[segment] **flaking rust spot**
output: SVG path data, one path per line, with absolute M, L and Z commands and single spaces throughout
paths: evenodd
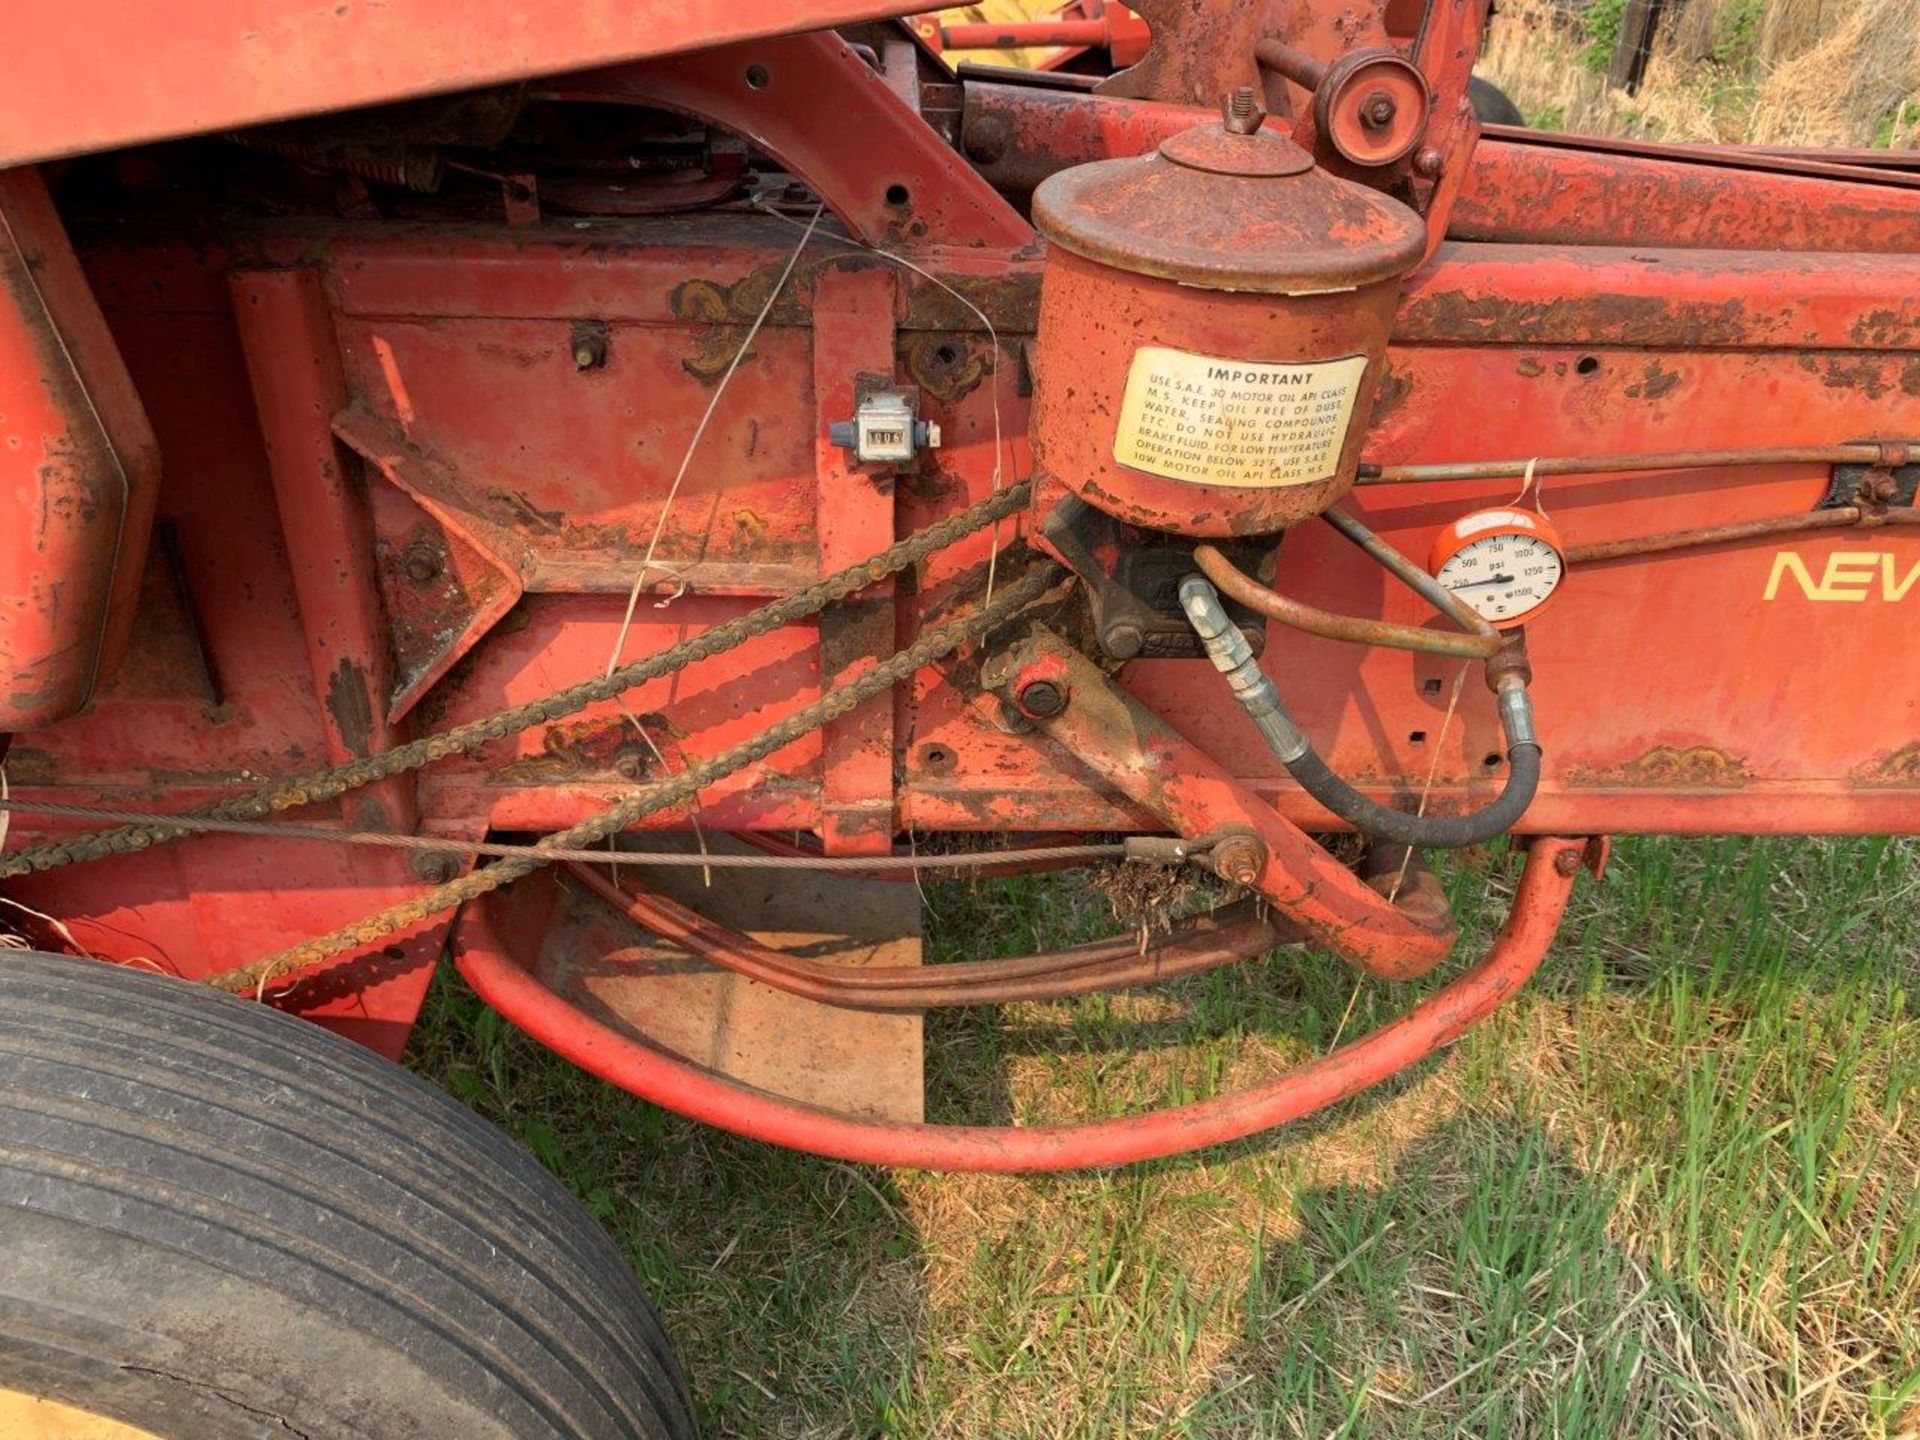
M 1920 787 L 1920 740 L 1909 743 L 1855 769 L 1849 776 L 1850 784 L 1865 788 L 1897 788 Z
M 1745 762 L 1717 748 L 1705 745 L 1682 747 L 1657 746 L 1623 766 L 1608 770 L 1573 769 L 1566 777 L 1569 784 L 1587 787 L 1682 789 L 1738 789 L 1749 785 L 1754 777 Z
M 488 490 L 486 496 L 498 518 L 510 527 L 530 529 L 539 533 L 554 535 L 562 533 L 565 527 L 565 514 L 558 510 L 544 510 L 535 505 L 530 498 L 523 493 L 495 487 Z
M 1659 296 L 1606 293 L 1571 299 L 1518 301 L 1499 296 L 1475 296 L 1444 292 L 1416 298 L 1405 307 L 1396 326 L 1396 340 L 1439 342 L 1448 341 L 1535 344 L 1667 345 L 1682 348 L 1718 348 L 1742 344 L 1767 317 L 1752 315 L 1742 301 L 1673 303 Z
M 358 757 L 368 754 L 373 721 L 370 692 L 365 671 L 351 659 L 343 657 L 328 680 L 327 709 L 347 750 Z
M 731 365 L 740 342 L 733 327 L 749 325 L 760 312 L 785 269 L 785 261 L 758 267 L 733 284 L 724 286 L 705 279 L 689 279 L 676 286 L 669 295 L 669 307 L 677 320 L 701 327 L 693 353 L 681 359 L 682 370 L 702 384 L 715 384 Z M 821 260 L 809 265 L 804 261 L 768 313 L 769 323 L 780 325 L 807 323 L 811 309 L 802 297 L 810 293 L 812 273 L 831 261 Z M 750 362 L 755 351 L 749 350 L 740 363 Z
M 1377 424 L 1401 408 L 1414 390 L 1412 377 L 1390 369 L 1381 381 L 1376 392 L 1371 411 L 1370 424 Z
M 1651 401 L 1663 398 L 1679 386 L 1683 378 L 1679 372 L 1668 369 L 1657 359 L 1647 361 L 1640 380 L 1626 387 L 1625 393 L 1628 397 Z
M 644 737 L 623 717 L 612 719 L 590 719 L 550 726 L 541 733 L 542 754 L 519 758 L 499 767 L 494 773 L 499 781 L 516 784 L 603 779 L 635 780 L 646 776 L 657 766 Z M 639 716 L 640 723 L 662 739 L 677 738 L 673 729 L 660 714 Z
M 1891 372 L 1887 362 L 1876 356 L 1845 357 L 1831 357 L 1817 371 L 1822 383 L 1828 389 L 1860 392 L 1870 400 L 1880 400 L 1897 387 L 1906 388 L 1906 374 L 1897 377 Z M 1916 383 L 1920 383 L 1920 376 L 1916 376 Z
M 1865 313 L 1849 328 L 1849 336 L 1857 344 L 1869 349 L 1894 350 L 1910 348 L 1920 337 L 1920 326 L 1905 312 L 1893 309 L 1875 309 Z
M 984 349 L 977 351 L 957 337 L 935 334 L 916 336 L 903 347 L 908 373 L 927 394 L 947 403 L 958 401 L 980 385 L 990 373 L 989 357 Z

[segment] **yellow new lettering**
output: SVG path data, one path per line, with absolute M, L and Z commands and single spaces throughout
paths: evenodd
M 1796 552 L 1783 551 L 1777 553 L 1763 597 L 1767 601 L 1776 600 L 1783 576 L 1790 575 L 1796 580 L 1806 598 L 1815 600 L 1824 598 L 1822 587 L 1815 582 L 1803 559 Z
M 1834 552 L 1828 559 L 1821 588 L 1822 598 L 1839 601 L 1863 601 L 1868 598 L 1869 588 L 1878 577 L 1880 552 Z
M 1896 559 L 1890 552 L 1881 555 L 1882 569 L 1882 596 L 1889 601 L 1903 600 L 1920 579 L 1920 561 L 1916 561 L 1907 571 L 1904 578 L 1896 579 Z

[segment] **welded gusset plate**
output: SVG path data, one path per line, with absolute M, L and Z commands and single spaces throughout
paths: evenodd
M 519 565 L 509 558 L 512 543 L 450 502 L 454 481 L 445 465 L 380 420 L 348 410 L 335 418 L 334 433 L 388 483 L 369 486 L 377 578 L 392 634 L 395 671 L 389 718 L 399 719 L 503 618 L 525 591 Z

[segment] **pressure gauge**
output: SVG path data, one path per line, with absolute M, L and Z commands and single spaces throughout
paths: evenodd
M 1473 512 L 1444 527 L 1436 538 L 1428 567 L 1442 586 L 1466 602 L 1479 615 L 1498 628 L 1515 627 L 1536 617 L 1557 593 L 1566 571 L 1562 542 L 1552 525 L 1540 514 L 1506 507 Z

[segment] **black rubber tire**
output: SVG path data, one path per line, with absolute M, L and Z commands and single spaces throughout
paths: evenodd
M 1515 127 L 1525 127 L 1527 122 L 1523 113 L 1507 93 L 1498 86 L 1478 76 L 1471 76 L 1469 82 L 1469 101 L 1477 118 L 1484 124 L 1496 124 Z
M 151 974 L 86 961 L 0 951 L 0 1384 L 184 1440 L 263 1436 L 431 1440 L 521 1437 L 691 1437 L 694 1431 L 683 1382 L 658 1320 L 623 1258 L 590 1215 L 531 1155 L 447 1096 L 397 1066 L 315 1026 L 254 1003 Z

